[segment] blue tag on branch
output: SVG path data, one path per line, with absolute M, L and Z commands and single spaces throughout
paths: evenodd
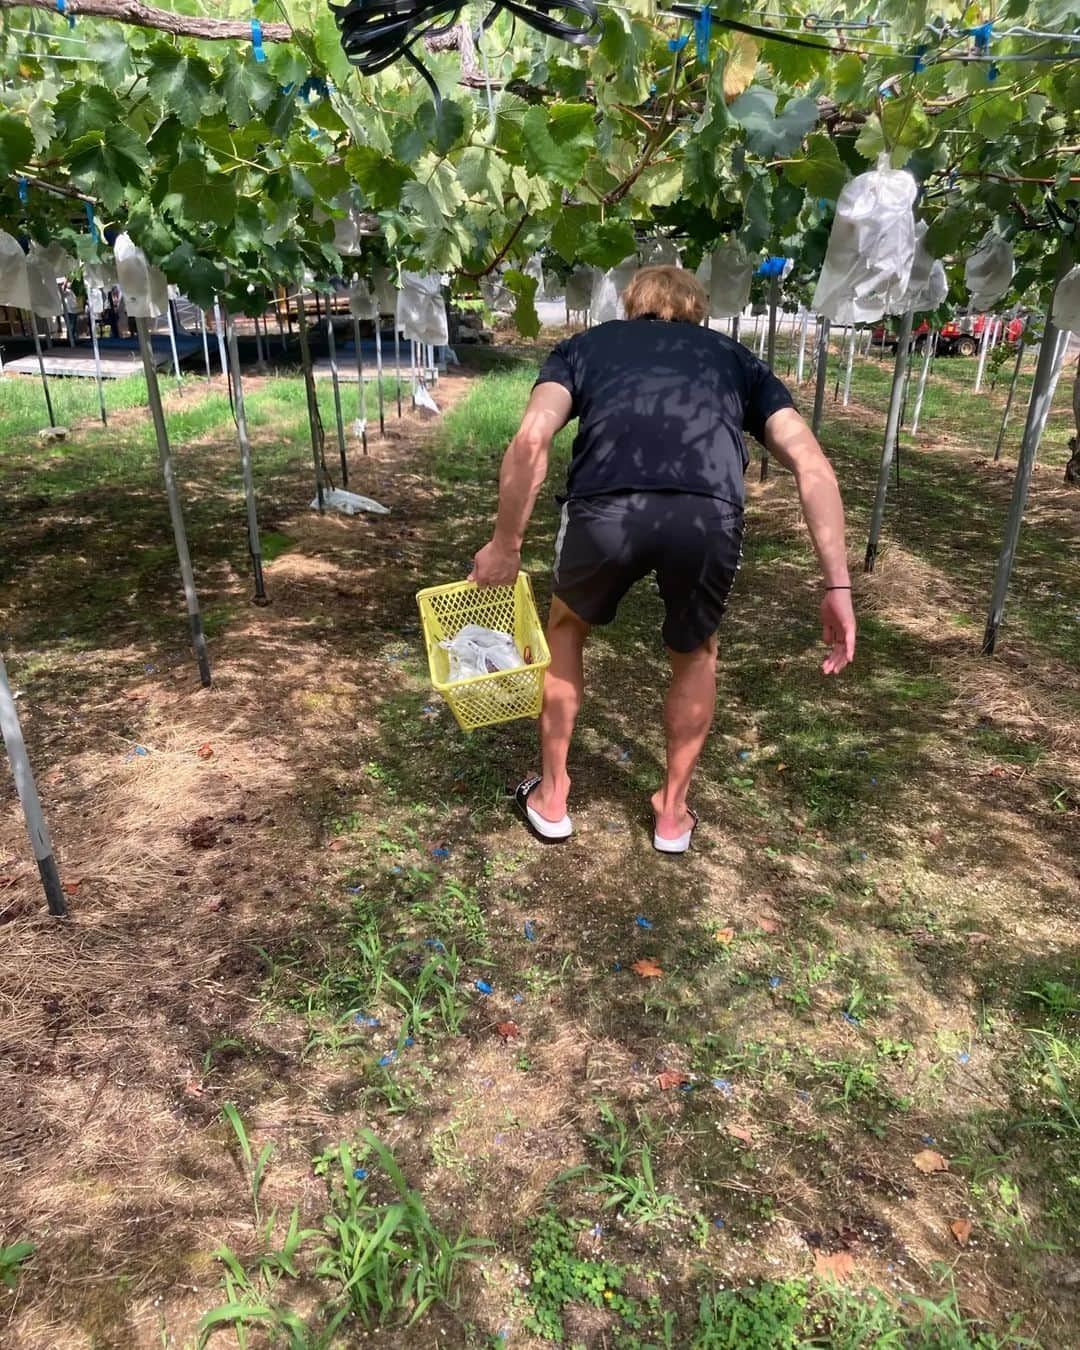
M 259 63 L 266 61 L 266 55 L 263 46 L 263 40 L 261 24 L 257 18 L 250 21 L 251 31 L 251 37 L 255 59 Z
M 708 65 L 712 20 L 711 8 L 710 4 L 705 4 L 694 24 L 694 28 L 696 52 L 698 62 L 703 65 Z
M 689 40 L 689 35 L 683 35 L 676 39 L 670 39 L 667 44 L 669 50 L 674 53 L 682 52 Z
M 28 179 L 25 177 L 20 177 L 18 181 L 18 195 L 20 202 L 24 204 L 28 202 L 29 188 Z
M 75 25 L 75 20 L 74 16 L 67 12 L 66 0 L 56 0 L 56 10 L 67 18 L 69 29 L 73 29 Z

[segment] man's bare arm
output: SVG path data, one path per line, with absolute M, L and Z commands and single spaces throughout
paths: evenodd
M 835 474 L 812 431 L 798 412 L 790 407 L 771 414 L 765 425 L 765 443 L 771 455 L 794 474 L 804 514 L 823 573 L 826 590 L 821 609 L 824 637 L 831 650 L 822 667 L 826 674 L 838 673 L 854 656 L 856 629 L 847 563 L 843 506 Z
M 482 585 L 504 585 L 513 583 L 519 570 L 521 545 L 538 494 L 547 474 L 549 452 L 554 437 L 570 418 L 572 406 L 571 394 L 561 385 L 548 382 L 535 386 L 520 426 L 505 452 L 500 469 L 498 510 L 493 538 L 475 556 L 471 579 Z

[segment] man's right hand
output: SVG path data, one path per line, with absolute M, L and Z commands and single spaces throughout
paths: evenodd
M 821 615 L 823 627 L 823 641 L 832 648 L 822 664 L 822 670 L 825 675 L 837 674 L 853 660 L 856 642 L 856 623 L 850 589 L 827 591 L 821 603 Z
M 480 587 L 514 585 L 520 570 L 520 551 L 506 547 L 494 538 L 476 553 L 472 570 L 468 579 L 474 582 Z

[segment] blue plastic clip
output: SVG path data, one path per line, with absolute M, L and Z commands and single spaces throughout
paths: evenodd
M 993 32 L 993 22 L 985 22 L 968 30 L 974 41 L 976 51 L 981 54 L 986 54 L 989 50 Z
M 996 63 L 991 62 L 987 70 L 987 82 L 993 82 L 998 78 L 1000 71 Z
M 84 203 L 90 235 L 92 240 L 96 245 L 100 240 L 100 236 L 95 219 L 93 205 L 90 201 Z
M 687 34 L 675 39 L 669 39 L 667 45 L 669 50 L 675 54 L 683 50 L 689 41 L 689 35 Z
M 694 30 L 697 61 L 704 66 L 708 65 L 712 21 L 711 8 L 710 4 L 705 4 L 694 22 Z
M 928 50 L 927 44 L 921 44 L 915 48 L 912 67 L 914 73 L 918 74 L 926 71 L 927 67 L 924 58 Z
M 28 200 L 29 192 L 29 185 L 27 177 L 20 177 L 18 181 L 18 196 L 21 203 L 26 204 Z
M 266 62 L 266 56 L 263 46 L 263 40 L 261 24 L 257 18 L 250 21 L 251 33 L 251 38 L 256 62 Z
M 66 0 L 55 0 L 56 8 L 59 13 L 67 18 L 69 29 L 75 28 L 75 17 L 67 12 L 66 4 Z
M 758 275 L 769 279 L 781 276 L 787 261 L 784 257 L 776 256 L 770 256 L 761 262 L 758 268 Z M 740 760 L 750 759 L 750 751 L 740 751 L 738 756 Z

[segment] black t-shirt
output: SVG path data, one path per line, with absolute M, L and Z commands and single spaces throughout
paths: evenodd
M 724 335 L 692 323 L 636 319 L 610 321 L 557 344 L 546 361 L 535 383 L 554 382 L 566 388 L 573 398 L 572 416 L 580 419 L 567 480 L 567 498 L 578 498 L 625 491 L 680 491 L 714 497 L 743 506 L 743 476 L 749 459 L 742 433 L 745 429 L 761 441 L 769 415 L 794 403 L 785 386 L 748 349 Z

